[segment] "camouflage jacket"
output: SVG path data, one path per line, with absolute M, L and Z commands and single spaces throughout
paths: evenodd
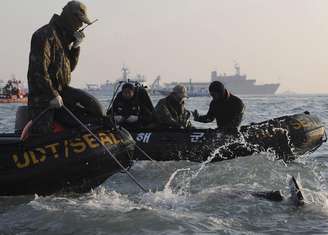
M 31 48 L 29 57 L 28 80 L 29 95 L 28 100 L 29 108 L 33 110 L 34 108 L 39 109 L 48 106 L 50 100 L 58 95 L 70 83 L 71 77 L 71 73 L 74 69 L 78 61 L 79 53 L 79 48 L 75 49 L 69 49 L 73 38 L 65 29 L 64 25 L 58 15 L 54 15 L 49 23 L 39 29 L 33 34 L 31 42 Z
M 192 128 L 191 123 L 189 119 L 190 117 L 190 112 L 184 108 L 184 103 L 180 104 L 176 101 L 172 95 L 169 95 L 169 96 L 160 100 L 159 101 L 155 108 L 155 114 L 157 122 L 161 127 L 183 128 Z

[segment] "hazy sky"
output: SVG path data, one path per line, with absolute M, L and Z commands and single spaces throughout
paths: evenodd
M 87 83 L 98 83 L 108 80 L 115 80 L 120 76 L 122 64 L 127 64 L 132 73 L 143 73 L 150 83 L 159 74 L 164 81 L 187 81 L 190 77 L 194 81 L 209 81 L 211 71 L 234 73 L 233 66 L 235 60 L 240 64 L 242 73 L 246 73 L 249 78 L 256 79 L 259 84 L 274 82 L 281 82 L 280 92 L 288 90 L 307 93 L 328 93 L 328 0 L 114 0 L 85 0 L 91 19 L 99 18 L 99 22 L 85 30 L 86 38 L 83 43 L 79 65 L 73 75 L 72 86 L 82 87 Z M 0 52 L 0 78 L 6 79 L 13 73 L 21 80 L 26 80 L 31 35 L 38 28 L 49 22 L 53 13 L 60 13 L 62 8 L 68 2 L 63 0 L 33 0 L 23 1 L 1 0 L 0 21 L 2 25 Z

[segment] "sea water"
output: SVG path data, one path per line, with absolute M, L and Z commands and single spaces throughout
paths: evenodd
M 184 161 L 159 162 L 141 161 L 134 164 L 130 171 L 149 192 L 144 193 L 134 184 L 126 174 L 120 173 L 113 176 L 100 186 L 91 192 L 84 194 L 47 196 L 43 197 L 36 195 L 16 197 L 0 197 L 0 234 L 328 234 L 328 144 L 324 143 L 316 152 L 301 157 L 292 163 L 286 164 L 282 161 L 275 159 L 272 153 L 262 153 L 227 161 L 212 163 L 195 163 Z M 275 117 L 307 111 L 319 117 L 328 129 L 328 95 L 295 95 L 291 96 L 241 96 L 247 106 L 243 124 L 262 121 Z M 295 176 L 302 186 L 306 203 L 305 207 L 297 208 L 288 200 L 281 202 L 272 202 L 253 197 L 249 192 L 268 190 L 281 190 L 284 196 L 288 197 L 287 179 L 291 174 Z M 1 104 L 0 109 L 0 132 L 11 132 L 14 127 L 15 112 L 19 104 Z M 197 97 L 188 99 L 186 103 L 189 110 L 198 109 L 199 113 L 206 113 L 210 101 L 210 97 Z M 199 127 L 215 127 L 215 123 L 208 124 L 192 123 Z M 106 97 L 98 95 L 105 108 L 109 103 Z M 153 97 L 153 103 L 157 102 L 160 97 Z

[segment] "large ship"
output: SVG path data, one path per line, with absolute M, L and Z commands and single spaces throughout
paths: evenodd
M 184 85 L 187 89 L 189 96 L 209 96 L 208 90 L 209 84 L 213 81 L 219 81 L 223 83 L 227 88 L 230 91 L 234 94 L 249 95 L 272 95 L 276 92 L 280 85 L 279 83 L 265 84 L 261 85 L 255 84 L 257 80 L 251 79 L 247 79 L 247 75 L 240 75 L 240 66 L 237 64 L 235 64 L 235 75 L 218 74 L 216 70 L 211 73 L 211 78 L 210 82 L 191 82 L 193 81 L 189 80 L 189 82 L 184 82 L 178 83 Z M 159 77 L 156 84 L 153 89 L 153 94 L 159 94 L 166 95 L 171 92 L 173 87 L 178 84 L 177 82 L 169 83 L 164 84 L 164 86 L 160 86 Z
M 211 81 L 221 81 L 229 90 L 230 91 L 235 94 L 257 95 L 270 95 L 275 94 L 280 85 L 279 83 L 275 83 L 259 85 L 255 84 L 257 80 L 251 79 L 247 79 L 247 75 L 241 75 L 240 72 L 240 66 L 236 63 L 234 67 L 235 68 L 235 72 L 236 71 L 234 75 L 218 75 L 216 71 L 211 72 Z

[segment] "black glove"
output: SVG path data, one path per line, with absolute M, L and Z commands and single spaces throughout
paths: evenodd
M 197 121 L 199 118 L 199 114 L 197 110 L 194 110 L 192 113 L 195 121 Z

